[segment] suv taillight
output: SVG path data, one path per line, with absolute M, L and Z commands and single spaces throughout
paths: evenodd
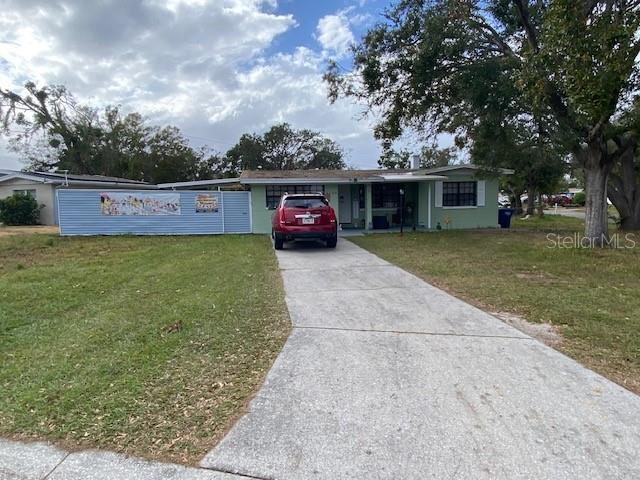
M 284 208 L 281 207 L 279 211 L 279 222 L 282 226 L 283 225 L 286 223 L 285 219 L 285 215 Z

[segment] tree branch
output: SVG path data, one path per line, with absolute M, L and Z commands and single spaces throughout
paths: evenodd
M 513 50 L 501 37 L 498 31 L 483 20 L 475 18 L 470 18 L 470 24 L 478 28 L 488 41 L 497 47 L 500 52 L 509 57 L 519 59 L 519 58 Z
M 535 53 L 539 53 L 539 45 L 536 31 L 530 20 L 530 15 L 528 5 L 528 0 L 512 0 L 518 12 L 521 21 L 525 30 L 526 35 L 528 42 Z

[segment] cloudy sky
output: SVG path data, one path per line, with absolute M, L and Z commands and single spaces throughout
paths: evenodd
M 321 77 L 329 58 L 347 61 L 347 46 L 377 21 L 388 2 L 379 0 L 0 0 L 0 86 L 17 89 L 29 79 L 41 84 L 65 84 L 81 101 L 98 106 L 115 103 L 144 114 L 155 124 L 176 124 L 195 146 L 207 144 L 224 153 L 245 132 L 261 132 L 274 123 L 286 121 L 295 127 L 319 130 L 342 145 L 350 164 L 357 167 L 375 167 L 379 151 L 372 136 L 370 124 L 361 118 L 361 107 L 346 100 L 330 106 Z M 0 142 L 0 168 L 21 168 L 20 160 Z

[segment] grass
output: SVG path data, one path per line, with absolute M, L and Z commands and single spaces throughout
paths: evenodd
M 182 237 L 117 237 L 63 238 L 47 235 L 20 235 L 0 237 L 0 391 L 0 435 L 23 439 L 42 438 L 53 440 L 67 447 L 99 447 L 156 459 L 192 464 L 202 457 L 222 436 L 260 384 L 287 337 L 290 326 L 275 258 L 267 237 L 250 236 Z
M 640 393 L 640 271 L 640 236 L 630 237 L 637 244 L 633 249 L 613 249 L 549 248 L 556 235 L 567 237 L 583 230 L 583 220 L 549 215 L 541 219 L 516 220 L 511 231 L 497 230 L 471 231 L 446 231 L 434 233 L 410 233 L 401 238 L 396 234 L 373 235 L 352 238 L 354 242 L 391 262 L 456 295 L 487 310 L 516 314 L 532 322 L 545 322 L 555 326 L 564 339 L 557 348 L 584 364 L 635 392 Z
M 12 235 L 37 234 L 58 234 L 58 226 L 44 226 L 40 225 L 32 226 L 6 226 L 0 223 L 0 237 Z

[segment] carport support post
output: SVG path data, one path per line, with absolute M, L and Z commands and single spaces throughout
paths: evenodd
M 372 230 L 372 185 L 368 182 L 365 189 L 365 230 Z
M 400 236 L 403 236 L 404 216 L 405 200 L 405 193 L 404 188 L 400 188 L 399 192 L 400 194 Z

